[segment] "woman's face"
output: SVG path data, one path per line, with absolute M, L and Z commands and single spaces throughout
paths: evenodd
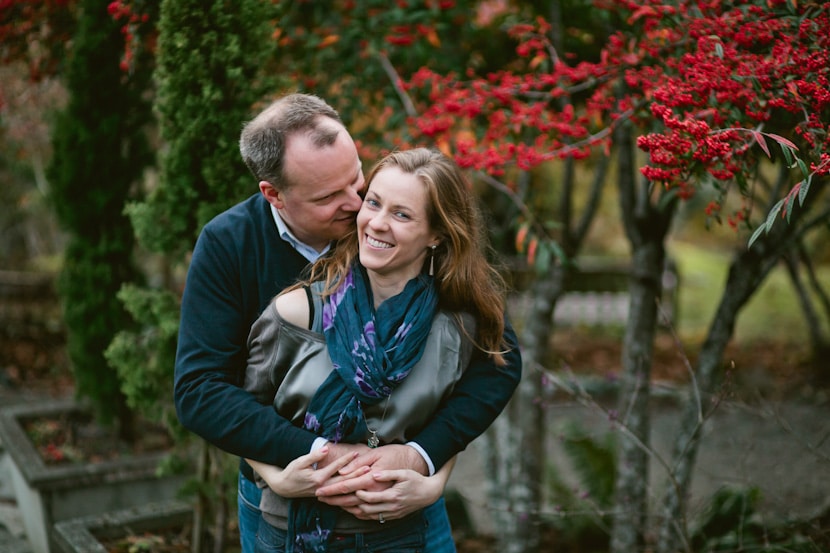
M 357 216 L 360 261 L 366 269 L 386 278 L 399 281 L 401 286 L 421 272 L 429 248 L 439 240 L 428 223 L 426 186 L 415 176 L 404 172 L 395 165 L 378 170 L 371 182 L 362 206 Z

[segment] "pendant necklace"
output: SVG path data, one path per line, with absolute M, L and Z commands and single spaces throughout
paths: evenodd
M 376 448 L 380 445 L 380 441 L 377 435 L 377 430 L 369 428 L 367 423 L 367 428 L 370 433 L 367 443 L 368 447 L 372 448 Z M 391 398 L 391 393 L 386 397 L 386 401 L 380 424 L 384 422 L 385 418 L 388 408 L 389 402 Z

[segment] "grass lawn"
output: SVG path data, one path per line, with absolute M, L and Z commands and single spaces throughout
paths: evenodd
M 669 252 L 677 261 L 680 274 L 678 334 L 684 339 L 699 342 L 705 336 L 723 292 L 731 257 L 730 253 L 697 246 L 686 242 L 671 242 Z M 771 273 L 739 314 L 734 339 L 738 343 L 744 344 L 771 340 L 808 346 L 809 342 L 805 320 L 788 274 L 784 266 L 779 264 Z M 826 286 L 830 286 L 830 267 L 818 268 L 819 278 Z

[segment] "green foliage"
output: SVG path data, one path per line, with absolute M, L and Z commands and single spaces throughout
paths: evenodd
M 597 437 L 590 436 L 576 424 L 568 424 L 560 434 L 560 443 L 578 479 L 581 489 L 576 489 L 562 478 L 557 467 L 549 467 L 548 476 L 550 500 L 562 515 L 551 521 L 558 535 L 557 541 L 567 550 L 568 544 L 603 550 L 607 544 L 610 519 L 609 512 L 613 504 L 615 480 L 616 450 L 614 435 L 610 433 Z
M 239 155 L 237 141 L 242 124 L 249 116 L 251 107 L 259 97 L 257 73 L 262 64 L 261 45 L 268 41 L 267 22 L 260 2 L 247 0 L 235 3 L 215 2 L 209 5 L 195 1 L 162 2 L 159 26 L 159 52 L 155 77 L 158 87 L 156 108 L 161 118 L 161 133 L 166 145 L 161 157 L 161 180 L 144 201 L 130 203 L 126 209 L 140 242 L 149 249 L 164 254 L 171 264 L 184 258 L 202 227 L 214 215 L 258 190 Z M 177 290 L 125 287 L 118 296 L 139 325 L 118 334 L 107 352 L 107 357 L 124 379 L 124 391 L 132 406 L 148 416 L 162 418 L 174 432 L 176 421 L 169 402 L 179 320 Z
M 693 533 L 693 541 L 696 551 L 721 551 L 725 547 L 730 551 L 740 544 L 742 535 L 752 528 L 758 529 L 759 523 L 752 517 L 760 498 L 760 489 L 753 487 L 744 489 L 724 487 L 716 491 L 699 522 L 698 527 Z
M 826 550 L 830 539 L 822 529 L 823 519 L 828 515 L 818 516 L 815 520 L 787 521 L 775 523 L 765 523 L 756 511 L 761 495 L 758 487 L 723 487 L 715 492 L 692 533 L 691 538 L 692 550 L 702 553 L 749 551 L 764 553 L 782 552 L 795 553 L 820 553 Z
M 105 352 L 106 358 L 117 371 L 122 383 L 121 388 L 127 399 L 128 405 L 151 420 L 164 422 L 169 428 L 175 428 L 178 422 L 172 405 L 170 359 L 175 357 L 179 315 L 178 300 L 170 291 L 148 289 L 126 284 L 119 292 L 117 297 L 140 327 L 138 331 L 122 331 L 117 334 Z
M 116 329 L 123 328 L 131 324 L 128 315 L 114 298 L 121 284 L 136 277 L 130 258 L 130 249 L 125 247 L 127 236 L 116 239 L 91 242 L 82 237 L 75 236 L 69 243 L 65 252 L 65 260 L 58 287 L 63 304 L 64 320 L 68 329 L 67 350 L 72 366 L 77 394 L 91 400 L 102 422 L 108 423 L 115 419 L 124 424 L 129 424 L 128 420 L 123 420 L 125 404 L 117 374 L 108 366 L 103 354 Z
M 268 41 L 268 22 L 263 2 L 248 0 L 236 2 L 186 0 L 162 2 L 160 16 L 156 78 L 158 93 L 155 106 L 161 118 L 161 134 L 166 148 L 161 157 L 161 185 L 153 190 L 145 202 L 131 205 L 128 210 L 140 241 L 149 249 L 179 258 L 191 247 L 202 226 L 216 214 L 257 190 L 238 152 L 238 138 L 242 123 L 249 118 L 253 104 L 262 97 L 262 91 L 267 82 L 258 79 Z
M 257 97 L 257 70 L 261 65 L 261 56 L 250 53 L 264 50 L 257 46 L 267 40 L 266 19 L 260 2 L 248 0 L 231 4 L 216 2 L 207 6 L 201 1 L 165 1 L 161 7 L 158 63 L 155 76 L 158 85 L 157 110 L 161 117 L 161 132 L 167 147 L 161 157 L 161 181 L 145 201 L 131 203 L 126 209 L 140 242 L 151 250 L 165 254 L 168 259 L 183 259 L 204 224 L 219 212 L 257 190 L 239 154 L 237 142 L 240 129 Z M 168 398 L 175 358 L 175 343 L 178 327 L 178 302 L 173 292 L 126 287 L 119 297 L 139 322 L 139 328 L 122 332 L 112 344 L 107 356 L 125 378 L 124 389 L 132 405 L 147 414 L 167 414 L 168 405 L 159 398 Z
M 53 138 L 54 155 L 48 173 L 52 195 L 51 202 L 62 226 L 68 231 L 69 239 L 59 289 L 63 303 L 65 324 L 68 329 L 68 351 L 75 376 L 77 394 L 90 399 L 102 421 L 119 420 L 126 437 L 129 433 L 130 418 L 116 373 L 107 365 L 103 352 L 115 333 L 131 324 L 128 316 L 114 298 L 123 283 L 141 280 L 133 259 L 134 240 L 129 220 L 121 213 L 132 187 L 152 158 L 142 129 L 150 118 L 150 108 L 143 94 L 147 79 L 125 80 L 119 67 L 122 38 L 120 29 L 107 12 L 105 3 L 87 0 L 81 4 L 81 18 L 67 67 L 66 80 L 70 96 L 67 107 L 57 118 Z
M 238 146 L 239 132 L 271 80 L 261 76 L 270 35 L 267 4 L 256 0 L 240 0 L 236 2 L 192 0 L 164 0 L 160 7 L 155 107 L 160 118 L 160 134 L 165 146 L 160 156 L 160 181 L 144 201 L 131 203 L 126 209 L 141 245 L 161 255 L 170 268 L 185 260 L 203 225 L 220 212 L 257 191 L 257 186 L 240 157 Z M 188 435 L 178 424 L 171 401 L 179 318 L 178 285 L 166 281 L 159 290 L 127 286 L 118 295 L 139 326 L 117 334 L 106 354 L 123 379 L 123 390 L 132 406 L 148 416 L 162 419 L 184 447 Z M 183 492 L 198 495 L 201 509 L 210 509 L 209 504 L 233 502 L 239 462 L 214 450 L 221 458 L 199 462 L 198 474 Z M 164 470 L 175 470 L 172 462 Z M 208 464 L 214 472 L 206 473 Z
M 753 136 L 768 157 L 773 157 L 766 143 L 765 136 L 769 137 L 780 146 L 786 163 L 789 168 L 798 168 L 803 179 L 792 187 L 787 195 L 776 203 L 769 211 L 764 222 L 757 227 L 748 241 L 747 248 L 751 248 L 753 244 L 760 236 L 770 233 L 775 222 L 779 218 L 785 218 L 789 224 L 795 207 L 795 202 L 798 201 L 798 207 L 803 207 L 811 186 L 814 174 L 808 168 L 806 164 L 797 154 L 798 148 L 786 138 L 774 134 L 757 132 L 753 132 Z M 820 167 L 825 168 L 830 162 L 825 160 Z

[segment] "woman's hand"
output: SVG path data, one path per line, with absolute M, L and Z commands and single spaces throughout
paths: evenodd
M 360 478 L 364 480 L 371 477 L 376 486 L 367 486 L 375 489 L 358 489 L 353 493 L 356 501 L 351 504 L 327 500 L 318 493 L 318 499 L 328 503 L 335 503 L 355 517 L 366 520 L 378 520 L 381 512 L 385 520 L 399 519 L 430 505 L 441 497 L 456 460 L 452 459 L 435 475 L 427 477 L 414 470 L 409 469 L 379 470 Z
M 286 498 L 307 497 L 314 497 L 317 489 L 325 484 L 331 484 L 331 479 L 339 470 L 357 457 L 358 452 L 350 452 L 335 459 L 329 460 L 327 464 L 318 468 L 318 463 L 322 465 L 330 451 L 329 445 L 325 445 L 317 450 L 296 459 L 283 468 L 247 459 L 245 459 L 267 484 L 269 488 L 279 495 Z M 369 471 L 369 467 L 364 467 L 360 472 L 364 473 Z

